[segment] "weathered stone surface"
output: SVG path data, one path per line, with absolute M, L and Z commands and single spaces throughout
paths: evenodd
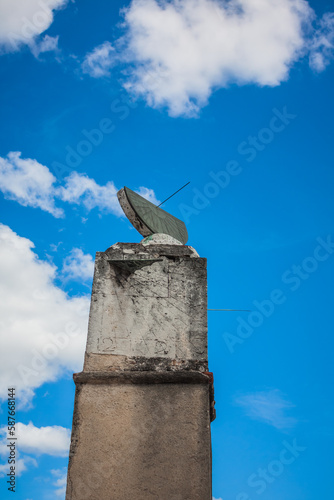
M 207 333 L 206 312 L 207 308 L 206 259 L 199 258 L 191 247 L 171 245 L 116 244 L 103 253 L 97 253 L 95 269 L 87 344 L 87 353 L 133 357 L 166 358 L 173 360 L 198 360 L 207 365 Z M 123 261 L 130 262 L 144 262 L 144 266 L 132 271 L 120 265 Z
M 84 383 L 77 386 L 76 402 L 73 425 L 73 430 L 66 500 L 211 500 L 210 421 L 208 413 L 209 409 L 209 399 L 208 384 L 185 384 L 181 383 L 159 384 L 94 384 Z
M 193 257 L 198 257 L 197 252 L 190 246 L 179 245 L 163 244 L 145 245 L 143 241 L 142 243 L 117 243 L 108 248 L 104 253 L 105 253 L 107 257 L 116 259 L 121 258 L 124 254 L 124 258 L 133 258 L 134 255 L 143 258 L 150 256 L 158 257 L 161 255 L 176 257 L 186 256 Z
M 207 347 L 207 300 L 206 259 L 199 258 L 194 249 L 180 244 L 137 244 L 118 243 L 96 256 L 87 345 L 83 372 L 74 375 L 76 387 L 66 500 L 212 500 L 210 422 L 214 417 L 213 375 L 208 372 Z
M 85 358 L 85 371 L 102 371 L 106 372 L 127 370 L 132 371 L 181 371 L 197 370 L 201 372 L 205 372 L 208 371 L 208 365 L 207 361 L 195 360 L 171 360 L 167 358 L 148 358 L 144 356 L 137 356 L 131 357 L 119 355 L 86 353 Z
M 83 372 L 75 374 L 73 377 L 76 384 L 82 384 L 86 383 L 107 385 L 116 384 L 176 384 L 180 383 L 185 384 L 201 384 L 208 385 L 211 383 L 209 375 L 196 371 L 183 371 L 179 370 L 175 372 L 170 370 L 162 372 L 154 371 L 136 371 L 98 372 Z

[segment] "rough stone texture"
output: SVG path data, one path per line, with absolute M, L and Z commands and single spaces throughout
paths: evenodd
M 196 384 L 168 383 L 170 384 L 81 384 L 77 389 L 69 467 L 69 475 L 66 500 L 211 500 L 210 423 L 208 417 L 208 385 Z
M 170 234 L 159 233 L 155 233 L 145 237 L 141 242 L 141 244 L 146 245 L 165 244 L 178 245 L 182 245 L 182 243 L 175 238 L 169 235 Z
M 208 373 L 207 350 L 207 306 L 206 259 L 199 258 L 194 249 L 182 245 L 160 244 L 130 244 L 118 243 L 96 257 L 87 346 L 83 373 L 73 375 L 76 387 L 66 500 L 212 500 L 210 421 L 214 416 L 212 374 Z
M 209 385 L 211 382 L 211 373 L 203 373 L 196 371 L 164 371 L 166 372 L 151 371 L 147 372 L 143 371 L 127 371 L 107 372 L 82 372 L 74 375 L 73 377 L 76 384 L 81 384 L 85 383 L 110 385 L 121 384 L 144 384 L 148 385 L 155 384 L 175 384 L 179 383 L 186 384 L 200 384 Z
M 128 357 L 127 356 L 86 353 L 85 356 L 85 371 L 110 371 L 110 372 L 123 370 L 136 371 L 151 371 L 149 370 L 160 371 L 197 370 L 201 372 L 204 372 L 208 370 L 208 363 L 204 361 L 194 360 L 171 360 L 167 358 L 148 358 L 144 356 Z
M 171 245 L 116 244 L 103 253 L 97 253 L 87 342 L 86 354 L 112 354 L 110 365 L 116 360 L 115 355 L 129 357 L 164 358 L 177 361 L 203 361 L 203 369 L 207 369 L 207 302 L 206 259 L 196 257 L 196 252 L 190 247 Z M 137 266 L 136 271 L 131 271 L 131 266 Z M 85 365 L 85 369 L 89 369 L 89 365 Z

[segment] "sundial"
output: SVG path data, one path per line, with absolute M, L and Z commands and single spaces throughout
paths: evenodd
M 159 233 L 166 234 L 174 238 L 185 245 L 188 239 L 188 234 L 184 222 L 165 211 L 130 189 L 124 186 L 117 194 L 119 202 L 125 214 L 130 222 L 141 235 L 145 237 Z

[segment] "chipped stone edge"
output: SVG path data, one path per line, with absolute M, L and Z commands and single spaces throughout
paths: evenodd
M 201 258 L 196 250 L 192 246 L 186 245 L 178 245 L 155 243 L 152 245 L 144 245 L 142 242 L 136 243 L 116 242 L 103 252 L 96 252 L 99 254 L 104 254 L 109 255 L 116 251 L 122 251 L 123 255 L 128 258 L 132 257 L 136 259 L 140 255 L 154 254 L 167 257 L 180 257 Z

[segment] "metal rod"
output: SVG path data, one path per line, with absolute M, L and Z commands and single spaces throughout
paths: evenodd
M 190 181 L 188 182 L 174 193 L 158 205 L 157 207 L 159 207 L 167 201 L 176 194 L 190 183 Z
M 206 309 L 209 311 L 238 311 L 251 312 L 251 310 L 245 310 L 229 309 Z

